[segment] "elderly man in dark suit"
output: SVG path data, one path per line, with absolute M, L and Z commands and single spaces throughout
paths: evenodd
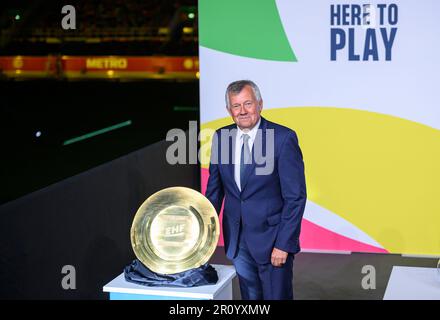
M 288 128 L 269 121 L 260 116 L 263 104 L 259 89 L 253 81 L 243 80 L 230 83 L 226 92 L 226 107 L 235 123 L 217 130 L 214 136 L 206 195 L 219 213 L 224 199 L 223 228 L 226 255 L 233 262 L 238 274 L 242 299 L 293 299 L 293 265 L 294 255 L 300 251 L 299 238 L 302 218 L 306 201 L 306 191 L 303 160 L 296 133 Z

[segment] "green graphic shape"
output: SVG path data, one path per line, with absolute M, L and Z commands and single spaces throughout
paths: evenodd
M 297 59 L 290 45 L 284 30 L 278 11 L 275 0 L 199 0 L 199 42 L 201 46 L 212 49 L 241 56 L 266 60 L 287 61 L 296 62 Z

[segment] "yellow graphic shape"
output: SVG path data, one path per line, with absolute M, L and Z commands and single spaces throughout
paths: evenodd
M 305 162 L 308 199 L 338 215 L 356 226 L 378 242 L 391 253 L 438 255 L 440 251 L 440 130 L 415 122 L 392 116 L 360 110 L 324 107 L 296 107 L 264 110 L 262 115 L 270 120 L 294 129 L 298 135 Z M 233 121 L 229 118 L 225 118 L 203 124 L 201 129 L 216 129 Z M 203 157 L 201 167 L 208 168 L 209 157 Z M 206 138 L 201 144 L 209 143 Z

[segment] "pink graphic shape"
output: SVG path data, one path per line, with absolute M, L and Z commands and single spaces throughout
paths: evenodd
M 341 251 L 361 252 L 380 253 L 388 253 L 388 251 L 382 248 L 370 245 L 344 236 L 313 223 L 306 219 L 302 220 L 300 241 L 302 249 Z M 209 169 L 201 168 L 201 181 L 202 193 L 206 195 L 206 189 L 209 176 Z M 219 217 L 221 229 L 218 246 L 224 246 L 222 231 L 222 227 L 223 205 Z

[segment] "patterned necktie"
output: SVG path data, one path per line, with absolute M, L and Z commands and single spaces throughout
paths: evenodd
M 241 149 L 240 169 L 240 185 L 241 189 L 243 188 L 245 175 L 247 166 L 251 163 L 250 158 L 251 160 L 251 155 L 248 141 L 249 141 L 250 136 L 247 134 L 243 134 L 242 136 L 243 140 L 242 151 Z

